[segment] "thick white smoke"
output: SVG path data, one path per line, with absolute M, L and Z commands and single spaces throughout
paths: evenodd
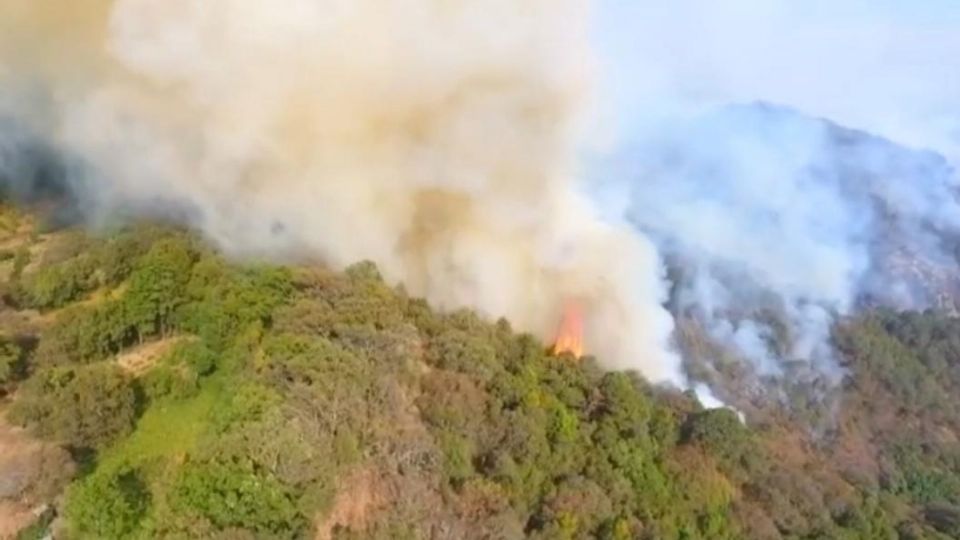
M 93 220 L 131 212 L 174 208 L 231 253 L 317 260 L 340 267 L 364 258 L 376 261 L 388 278 L 446 308 L 473 306 L 491 316 L 506 316 L 519 327 L 551 338 L 564 300 L 578 299 L 586 311 L 586 346 L 612 366 L 638 369 L 655 381 L 680 381 L 677 359 L 668 346 L 673 321 L 661 304 L 665 299 L 660 262 L 652 245 L 626 225 L 601 220 L 575 181 L 577 135 L 592 76 L 588 1 L 576 0 L 88 0 L 65 6 L 52 0 L 3 0 L 7 19 L 0 35 L 1 72 L 14 130 L 31 131 L 72 161 L 66 180 Z M 30 103 L 11 89 L 42 88 L 48 98 Z
M 956 31 L 960 10 L 950 1 L 843 0 L 621 1 L 608 0 L 184 0 L 0 0 L 0 180 L 21 193 L 36 188 L 36 178 L 66 177 L 70 194 L 89 219 L 109 219 L 126 212 L 174 212 L 233 253 L 325 262 L 337 266 L 372 258 L 390 279 L 446 308 L 470 305 L 549 339 L 565 299 L 579 299 L 586 312 L 587 348 L 615 367 L 637 368 L 654 381 L 684 382 L 669 341 L 672 326 L 660 256 L 673 265 L 672 308 L 701 322 L 712 336 L 749 358 L 760 374 L 780 377 L 798 360 L 833 381 L 839 375 L 828 340 L 831 324 L 865 296 L 901 306 L 924 306 L 932 300 L 890 262 L 907 260 L 913 273 L 948 275 L 957 265 L 941 239 L 960 230 L 951 161 L 960 158 L 960 42 Z M 946 156 L 914 152 L 862 133 L 848 132 L 805 113 Z M 586 173 L 577 166 L 585 132 L 597 158 Z M 54 155 L 60 158 L 55 174 L 35 166 Z M 759 100 L 791 107 L 724 107 Z

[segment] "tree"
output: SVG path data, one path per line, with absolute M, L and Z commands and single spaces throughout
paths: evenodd
M 224 461 L 216 460 L 190 463 L 183 468 L 174 489 L 173 500 L 174 507 L 187 514 L 195 514 L 207 519 L 220 529 L 235 527 L 249 530 L 271 538 L 298 538 L 306 525 L 306 520 L 297 507 L 295 497 L 291 490 L 269 475 L 262 472 L 249 460 Z
M 77 537 L 87 537 L 107 540 L 128 538 L 138 528 L 150 505 L 150 495 L 139 471 L 125 465 L 115 470 L 99 471 L 82 481 L 73 489 L 66 511 L 70 528 Z
M 169 229 L 152 225 L 142 224 L 119 232 L 101 244 L 95 251 L 98 267 L 106 285 L 116 285 L 122 282 L 136 269 L 141 257 L 148 252 L 153 244 L 164 238 L 177 238 Z
M 184 239 L 166 239 L 156 243 L 139 262 L 129 281 L 129 288 L 124 296 L 126 310 L 141 340 L 144 336 L 157 334 L 164 335 L 169 330 L 172 316 L 177 308 L 187 300 L 186 289 L 195 257 L 195 254 Z
M 116 300 L 106 300 L 94 306 L 67 307 L 56 319 L 53 325 L 43 334 L 36 352 L 36 360 L 39 365 L 48 367 L 88 363 L 105 359 L 118 352 L 133 339 L 134 330 L 129 320 L 123 303 Z
M 11 412 L 11 417 L 14 421 L 32 428 L 40 435 L 63 443 L 76 448 L 101 448 L 118 437 L 131 431 L 135 418 L 136 397 L 130 381 L 120 368 L 111 363 L 85 366 L 46 369 L 35 374 L 24 384 Z
M 684 428 L 683 437 L 684 442 L 700 445 L 712 455 L 718 458 L 724 464 L 727 473 L 739 473 L 754 465 L 756 456 L 755 445 L 750 433 L 740 420 L 735 412 L 726 408 L 720 408 L 703 411 L 695 414 L 689 418 Z
M 23 354 L 19 346 L 8 338 L 0 336 L 0 387 L 12 381 L 16 378 L 22 375 L 23 367 Z
M 11 275 L 11 279 L 15 281 L 20 279 L 24 271 L 31 261 L 31 254 L 29 248 L 26 246 L 21 246 L 16 251 L 14 255 L 12 272 Z

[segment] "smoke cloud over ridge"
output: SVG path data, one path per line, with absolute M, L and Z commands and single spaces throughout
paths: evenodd
M 679 381 L 678 361 L 668 345 L 673 320 L 665 309 L 659 259 L 652 245 L 625 225 L 602 220 L 575 183 L 577 130 L 589 98 L 592 64 L 588 30 L 589 4 L 583 0 L 385 0 L 91 0 L 71 2 L 4 0 L 4 23 L 0 31 L 3 103 L 12 135 L 0 139 L 7 182 L 23 182 L 27 170 L 39 171 L 23 148 L 31 135 L 61 155 L 67 184 L 90 220 L 173 208 L 231 253 L 322 261 L 339 267 L 366 258 L 379 264 L 386 277 L 444 308 L 471 306 L 547 338 L 553 333 L 564 301 L 575 297 L 587 310 L 586 347 L 613 366 L 638 369 L 656 381 Z
M 949 2 L 861 1 L 683 0 L 667 4 L 648 2 L 602 2 L 598 36 L 603 52 L 608 121 L 616 121 L 619 132 L 596 173 L 605 183 L 595 196 L 611 214 L 626 216 L 656 243 L 660 252 L 674 269 L 672 308 L 680 317 L 692 319 L 716 340 L 746 359 L 757 374 L 774 378 L 811 377 L 836 382 L 842 374 L 829 341 L 832 323 L 867 302 L 912 309 L 956 304 L 958 269 L 955 248 L 960 228 L 959 180 L 950 161 L 960 157 L 960 71 L 959 4 Z
M 693 320 L 765 377 L 790 378 L 798 361 L 810 375 L 834 382 L 842 375 L 829 342 L 830 325 L 865 301 L 919 309 L 937 303 L 942 290 L 960 290 L 951 238 L 960 237 L 954 161 L 960 158 L 960 33 L 960 10 L 945 0 L 917 4 L 890 0 L 620 2 L 615 0 L 161 0 L 0 0 L 0 185 L 20 199 L 56 191 L 93 225 L 135 215 L 174 216 L 201 230 L 229 253 L 344 266 L 363 258 L 376 261 L 387 278 L 445 308 L 470 306 L 548 339 L 567 300 L 584 307 L 586 348 L 612 367 L 637 369 L 653 381 L 687 384 L 673 340 L 674 319 Z

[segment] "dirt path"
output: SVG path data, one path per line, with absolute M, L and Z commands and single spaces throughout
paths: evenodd
M 32 438 L 23 429 L 10 425 L 0 412 L 0 540 L 14 538 L 16 533 L 33 522 L 44 507 L 44 499 L 56 495 L 48 491 L 59 491 L 63 484 L 59 479 L 66 480 L 71 474 L 69 459 L 62 450 Z M 54 468 L 63 468 L 55 471 Z
M 336 529 L 340 527 L 357 531 L 362 531 L 374 513 L 388 503 L 387 488 L 375 470 L 361 470 L 347 476 L 339 482 L 339 488 L 333 507 L 325 518 L 317 524 L 314 540 L 331 540 Z
M 136 376 L 142 375 L 146 372 L 161 358 L 174 348 L 179 343 L 188 338 L 181 336 L 177 336 L 149 342 L 119 354 L 117 360 L 118 365 L 126 371 Z

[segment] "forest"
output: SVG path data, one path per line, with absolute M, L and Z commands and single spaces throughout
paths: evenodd
M 4 207 L 0 221 L 0 414 L 0 442 L 11 441 L 0 455 L 0 525 L 20 539 L 58 538 L 379 539 L 475 538 L 480 539 L 948 539 L 960 536 L 960 320 L 938 313 L 870 311 L 837 324 L 833 338 L 847 373 L 827 412 L 793 399 L 769 402 L 742 421 L 732 409 L 704 409 L 690 392 L 650 385 L 635 373 L 604 371 L 593 357 L 553 356 L 548 344 L 467 310 L 443 313 L 383 280 L 374 264 L 361 261 L 341 272 L 323 268 L 232 261 L 189 231 L 150 222 L 91 234 L 76 229 L 46 230 L 29 216 Z M 809 417 L 827 418 L 813 429 Z

